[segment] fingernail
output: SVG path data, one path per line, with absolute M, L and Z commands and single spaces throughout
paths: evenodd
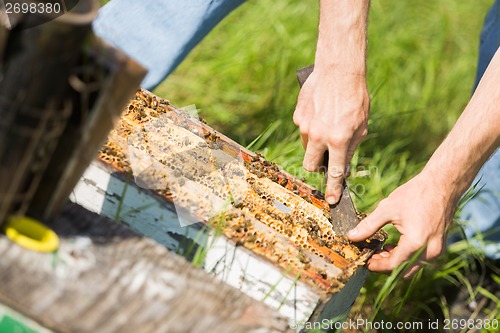
M 348 238 L 349 237 L 353 237 L 357 235 L 358 234 L 358 230 L 356 228 L 351 230 L 347 233 Z
M 383 251 L 379 253 L 380 256 L 384 258 L 388 258 L 390 255 L 388 252 L 384 251 Z
M 337 202 L 335 197 L 334 196 L 331 196 L 327 197 L 327 200 L 328 204 L 333 205 Z

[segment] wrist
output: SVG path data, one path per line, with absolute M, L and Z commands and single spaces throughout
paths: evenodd
M 334 45 L 330 45 L 331 43 L 327 42 L 323 42 L 321 38 L 319 38 L 315 58 L 315 69 L 319 69 L 323 72 L 340 72 L 348 74 L 357 75 L 364 77 L 366 76 L 366 53 L 364 45 L 351 45 L 338 41 Z
M 369 0 L 352 1 L 348 0 L 333 1 L 327 0 L 322 0 L 320 7 L 320 21 L 318 29 L 318 35 L 317 48 L 315 58 L 315 66 L 323 70 L 340 70 L 349 73 L 365 76 L 366 72 L 367 25 Z
M 458 177 L 454 174 L 453 170 L 450 170 L 446 167 L 436 163 L 431 159 L 426 165 L 419 175 L 420 176 L 427 181 L 429 181 L 432 186 L 431 190 L 435 193 L 439 194 L 447 201 L 457 203 L 464 191 L 463 187 Z

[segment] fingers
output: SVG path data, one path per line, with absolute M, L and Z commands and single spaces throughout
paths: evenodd
M 414 247 L 403 240 L 404 241 L 400 240 L 397 246 L 386 247 L 381 251 L 377 254 L 371 257 L 368 262 L 367 267 L 370 271 L 384 273 L 389 273 L 408 260 L 418 251 L 419 247 Z M 417 264 L 411 267 L 409 271 L 405 273 L 410 275 L 417 271 L 421 267 Z
M 381 228 L 386 224 L 397 218 L 392 217 L 385 206 L 384 201 L 381 201 L 378 207 L 368 216 L 364 219 L 353 229 L 348 232 L 347 236 L 351 241 L 356 242 L 364 240 L 370 237 Z
M 304 149 L 306 150 L 309 139 L 308 132 L 309 121 L 307 120 L 301 120 L 303 119 L 299 116 L 295 115 L 299 112 L 297 110 L 294 115 L 294 123 L 299 127 L 301 136 L 301 142 Z
M 422 263 L 418 262 L 413 264 L 412 264 L 405 274 L 403 276 L 404 279 L 407 279 L 414 275 L 417 272 L 424 267 Z
M 301 135 L 301 140 L 303 148 L 306 149 L 308 142 L 308 136 L 310 120 L 305 114 L 309 111 L 306 109 L 307 103 L 303 102 L 303 98 L 300 98 L 300 94 L 297 104 L 296 109 L 293 115 L 293 121 L 296 126 L 299 127 Z
M 385 224 L 390 223 L 396 228 L 400 235 L 397 246 L 385 246 L 383 250 L 377 251 L 369 260 L 367 264 L 368 269 L 377 272 L 390 272 L 411 259 L 409 264 L 405 266 L 402 275 L 406 278 L 410 277 L 427 264 L 428 261 L 437 257 L 442 253 L 446 238 L 446 230 L 451 209 L 447 208 L 446 203 L 441 203 L 441 194 L 437 193 L 435 197 L 428 197 L 429 189 L 433 189 L 433 184 L 426 177 L 418 175 L 394 191 L 388 198 L 381 201 L 376 209 L 354 229 L 347 233 L 347 237 L 352 241 L 360 241 L 369 237 Z
M 377 259 L 386 258 L 391 255 L 390 254 L 390 253 L 396 246 L 392 244 L 385 244 L 382 249 L 378 250 L 372 255 L 371 259 Z
M 375 272 L 388 273 L 390 272 L 409 259 L 420 249 L 422 245 L 403 234 L 400 238 L 399 242 L 397 246 L 389 245 L 384 246 L 383 250 L 377 251 L 370 259 L 367 265 L 368 269 Z M 352 241 L 361 241 L 370 237 L 377 231 L 386 224 L 390 222 L 399 222 L 398 217 L 393 215 L 391 205 L 387 203 L 389 201 L 382 200 L 376 210 L 358 224 L 358 226 L 349 232 L 346 236 Z M 410 268 L 407 273 L 408 277 L 422 267 L 418 264 Z
M 301 134 L 301 142 L 304 149 L 305 150 L 307 149 L 308 139 L 308 135 L 306 134 Z
M 439 238 L 438 240 L 434 241 L 429 241 L 429 242 L 424 251 L 419 257 L 418 262 L 413 263 L 404 275 L 403 278 L 408 279 L 425 266 L 428 261 L 433 259 L 441 255 L 444 249 L 443 245 L 444 241 L 442 238 L 440 242 Z
M 388 273 L 397 268 L 397 267 L 411 259 L 422 247 L 419 242 L 411 241 L 404 235 L 402 235 L 397 246 L 391 245 L 385 245 L 383 249 L 379 251 L 370 258 L 368 264 L 368 269 L 375 272 Z M 404 273 L 403 277 L 406 279 L 410 277 L 419 270 L 424 267 L 426 261 L 435 257 L 429 257 L 429 253 L 433 253 L 435 256 L 435 246 L 431 246 L 429 245 L 419 256 L 417 260 L 413 263 L 410 266 Z
M 341 149 L 344 147 L 340 146 L 338 147 L 334 147 L 329 149 L 329 156 L 327 176 L 327 184 L 325 192 L 326 201 L 331 205 L 336 204 L 339 200 L 342 193 L 344 176 L 345 176 L 346 166 L 346 159 L 347 149 Z
M 329 141 L 329 157 L 327 187 L 325 193 L 327 202 L 330 204 L 334 204 L 339 201 L 343 187 L 343 181 L 349 169 L 349 165 L 356 149 L 360 142 L 367 133 L 367 129 L 362 127 L 353 133 L 353 136 L 347 135 L 338 137 L 338 138 Z
M 305 154 L 303 162 L 303 168 L 310 172 L 319 171 L 320 166 L 322 165 L 324 153 L 327 148 L 315 139 L 309 137 Z
M 346 167 L 349 167 L 351 161 L 358 146 L 364 137 L 368 134 L 368 130 L 364 127 L 360 127 L 354 134 L 353 138 L 352 139 L 349 144 L 349 147 L 347 151 L 346 163 Z
M 367 268 L 372 271 L 383 273 L 389 273 L 402 264 L 415 257 L 415 254 L 420 252 L 419 256 L 406 270 L 403 274 L 404 279 L 409 278 L 426 265 L 426 263 L 442 254 L 444 248 L 445 236 L 434 235 L 430 237 L 424 234 L 420 236 L 414 230 L 410 233 L 402 232 L 399 240 L 397 246 L 390 244 L 385 245 L 383 249 L 376 252 L 368 261 Z M 374 230 L 379 226 L 384 224 L 382 221 L 392 220 L 396 227 L 401 227 L 402 222 L 396 218 L 391 219 L 383 218 L 377 219 L 385 213 L 379 213 L 379 208 L 359 224 L 360 233 L 367 232 L 367 234 Z M 358 239 L 355 237 L 351 237 L 349 233 L 348 236 L 351 240 Z M 366 235 L 365 233 L 359 238 L 364 239 Z
M 428 243 L 426 247 L 423 251 L 419 256 L 418 260 L 409 267 L 403 276 L 406 280 L 412 276 L 426 265 L 426 262 L 435 258 L 442 254 L 443 250 L 443 242 L 438 240 L 433 240 Z M 410 255 L 412 256 L 415 254 L 413 253 Z M 417 251 L 421 249 L 419 248 Z
M 425 256 L 424 260 L 431 260 L 439 256 L 443 253 L 446 236 L 444 233 L 442 237 L 436 237 L 431 240 L 429 240 L 427 247 L 425 251 Z
M 338 80 L 332 80 L 330 76 L 323 76 L 317 80 L 319 74 L 313 73 L 301 88 L 293 118 L 294 122 L 300 129 L 302 144 L 306 149 L 303 165 L 306 170 L 311 172 L 320 171 L 325 150 L 329 152 L 327 183 L 325 193 L 326 201 L 332 205 L 337 203 L 341 197 L 343 181 L 349 164 L 356 148 L 361 140 L 366 134 L 369 99 L 366 90 L 366 83 L 364 78 L 348 79 L 347 84 L 353 88 L 348 90 L 345 85 L 338 85 Z M 360 94 L 356 93 L 342 94 L 347 90 L 357 92 L 366 92 Z

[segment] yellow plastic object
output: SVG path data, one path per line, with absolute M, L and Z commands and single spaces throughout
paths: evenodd
M 57 250 L 59 246 L 59 238 L 53 231 L 42 224 L 38 221 L 24 216 L 16 216 L 8 218 L 4 228 L 7 237 L 17 244 L 28 249 L 41 252 L 53 252 Z

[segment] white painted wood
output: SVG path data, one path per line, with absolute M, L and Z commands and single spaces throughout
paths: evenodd
M 291 321 L 307 321 L 316 307 L 320 298 L 319 294 L 302 282 L 295 279 L 269 262 L 255 255 L 243 247 L 235 247 L 233 243 L 228 241 L 223 237 L 219 236 L 209 240 L 210 247 L 206 259 L 204 269 L 223 281 L 239 289 L 253 298 L 264 303 L 277 310 Z
M 115 219 L 118 213 L 120 222 L 128 226 L 137 233 L 153 239 L 162 244 L 172 251 L 176 251 L 179 247 L 179 239 L 184 238 L 193 239 L 198 238 L 198 242 L 204 242 L 205 234 L 201 233 L 199 224 L 183 227 L 179 224 L 177 215 L 174 209 L 166 207 L 165 203 L 158 200 L 150 192 L 131 185 L 127 186 L 123 200 L 122 195 L 125 183 L 120 177 L 111 174 L 104 164 L 94 160 L 89 166 L 70 196 L 70 200 L 93 212 Z

